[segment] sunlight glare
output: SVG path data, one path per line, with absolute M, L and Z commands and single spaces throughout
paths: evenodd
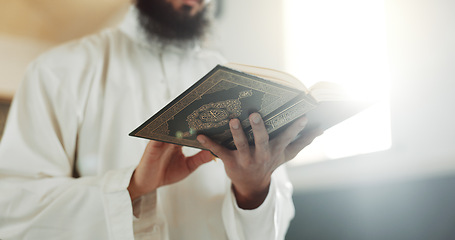
M 391 145 L 389 97 L 389 77 L 386 46 L 385 13 L 384 0 L 372 0 L 368 1 L 360 0 L 321 0 L 317 1 L 303 0 L 284 0 L 286 70 L 301 80 L 308 87 L 320 81 L 328 81 L 338 83 L 348 90 L 349 95 L 354 98 L 375 103 L 372 107 L 332 128 L 327 131 L 299 154 L 292 164 L 299 164 L 326 159 L 332 159 L 388 149 Z

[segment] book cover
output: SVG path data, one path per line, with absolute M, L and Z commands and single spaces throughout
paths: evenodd
M 204 149 L 196 139 L 197 134 L 205 134 L 215 141 L 231 149 L 235 149 L 229 127 L 229 119 L 238 118 L 241 122 L 243 128 L 247 134 L 250 143 L 254 142 L 248 117 L 251 113 L 256 112 L 260 113 L 264 120 L 268 133 L 273 133 L 317 106 L 316 100 L 308 94 L 302 91 L 229 68 L 218 65 L 202 78 L 136 129 L 130 133 L 130 136 L 139 137 L 187 146 Z

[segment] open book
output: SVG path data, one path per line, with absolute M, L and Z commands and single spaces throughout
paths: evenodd
M 308 119 L 308 123 L 302 134 L 315 128 L 326 129 L 358 113 L 367 107 L 367 103 L 351 100 L 338 85 L 327 82 L 320 82 L 309 88 L 305 87 L 303 83 L 291 75 L 280 71 L 264 68 L 233 63 L 218 65 L 193 85 L 133 131 L 129 135 L 203 149 L 205 148 L 195 139 L 198 134 L 205 134 L 215 141 L 231 149 L 236 149 L 229 127 L 229 120 L 233 118 L 239 119 L 250 143 L 254 143 L 253 133 L 248 118 L 249 114 L 257 112 L 262 116 L 267 130 L 271 138 L 277 135 L 289 124 L 301 116 L 306 115 Z

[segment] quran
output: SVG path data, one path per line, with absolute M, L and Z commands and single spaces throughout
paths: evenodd
M 198 148 L 205 149 L 196 139 L 197 135 L 204 134 L 216 142 L 230 149 L 236 149 L 228 123 L 233 118 L 239 119 L 250 144 L 254 144 L 254 138 L 248 117 L 252 112 L 258 112 L 262 117 L 270 139 L 277 135 L 289 124 L 298 118 L 304 115 L 309 119 L 307 125 L 301 134 L 316 128 L 323 130 L 327 129 L 367 108 L 369 104 L 363 102 L 351 100 L 345 93 L 340 86 L 327 82 L 319 82 L 308 88 L 300 81 L 291 75 L 281 71 L 234 63 L 230 63 L 223 65 L 217 65 L 203 77 L 129 134 L 132 136 Z

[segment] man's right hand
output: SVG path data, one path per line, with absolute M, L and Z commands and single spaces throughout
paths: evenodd
M 156 190 L 158 187 L 178 182 L 186 177 L 201 165 L 210 161 L 213 160 L 213 155 L 208 151 L 201 151 L 195 155 L 190 157 L 185 156 L 182 151 L 182 146 L 156 141 L 150 141 L 146 148 L 139 164 L 132 175 L 128 189 L 131 199 L 133 200 L 141 196 Z

